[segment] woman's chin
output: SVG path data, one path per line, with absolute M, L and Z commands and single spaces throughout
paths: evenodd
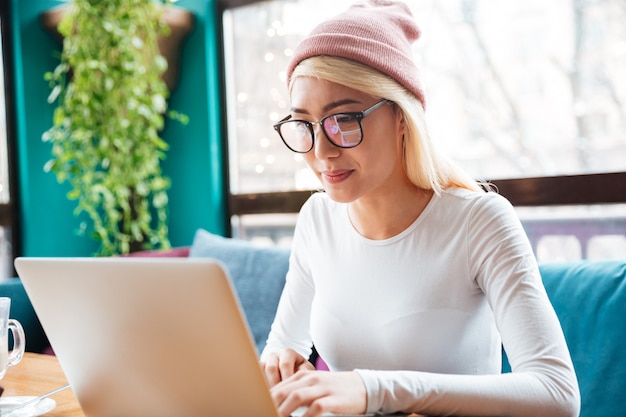
M 336 202 L 341 203 L 349 203 L 357 199 L 353 192 L 350 192 L 350 190 L 343 190 L 337 189 L 340 187 L 325 185 L 324 189 L 325 193 L 329 196 L 329 198 Z

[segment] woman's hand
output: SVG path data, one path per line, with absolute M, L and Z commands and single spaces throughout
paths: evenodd
M 294 374 L 273 387 L 271 393 L 278 410 L 280 416 L 287 417 L 298 408 L 302 406 L 309 407 L 303 417 L 316 417 L 328 412 L 339 414 L 364 414 L 366 410 L 366 389 L 360 376 L 355 372 L 339 372 L 309 371 L 305 370 Z
M 315 370 L 314 366 L 308 360 L 291 349 L 285 349 L 278 353 L 270 353 L 261 365 L 270 387 L 273 387 L 282 381 L 290 377 L 300 370 Z

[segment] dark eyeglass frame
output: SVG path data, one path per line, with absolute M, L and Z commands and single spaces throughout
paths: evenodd
M 321 130 L 323 131 L 324 135 L 329 142 L 336 147 L 344 149 L 354 148 L 355 147 L 362 143 L 364 135 L 363 133 L 362 120 L 370 114 L 387 103 L 392 102 L 387 99 L 382 99 L 370 107 L 360 112 L 341 112 L 328 115 L 315 122 L 299 119 L 292 119 L 290 114 L 272 126 L 277 132 L 283 142 L 291 151 L 302 154 L 307 153 L 313 149 L 315 142 L 315 133 L 313 127 L 316 124 L 320 125 Z M 358 123 L 360 131 L 360 140 L 356 143 L 345 146 L 336 143 L 332 140 L 324 127 L 324 122 L 329 118 L 338 116 L 340 115 L 346 115 L 354 117 Z M 311 145 L 306 151 L 296 150 L 291 147 L 284 138 L 281 132 L 282 124 L 298 122 L 306 126 L 310 134 L 311 140 Z

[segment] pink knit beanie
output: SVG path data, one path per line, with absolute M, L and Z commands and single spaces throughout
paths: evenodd
M 287 82 L 289 83 L 295 67 L 302 61 L 310 57 L 324 55 L 346 58 L 369 66 L 392 78 L 416 96 L 424 107 L 425 101 L 417 67 L 412 58 L 411 44 L 419 38 L 420 31 L 407 5 L 399 1 L 387 0 L 366 0 L 355 3 L 346 11 L 318 25 L 295 49 L 287 68 Z

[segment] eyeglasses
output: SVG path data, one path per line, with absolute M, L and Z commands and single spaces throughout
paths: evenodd
M 383 99 L 362 112 L 348 112 L 333 114 L 325 117 L 317 122 L 313 122 L 297 119 L 291 119 L 292 115 L 289 115 L 273 126 L 278 133 L 285 145 L 294 152 L 299 153 L 307 153 L 313 148 L 315 135 L 313 128 L 314 124 L 319 124 L 330 143 L 340 148 L 352 148 L 357 146 L 363 141 L 363 132 L 361 120 L 390 100 Z

